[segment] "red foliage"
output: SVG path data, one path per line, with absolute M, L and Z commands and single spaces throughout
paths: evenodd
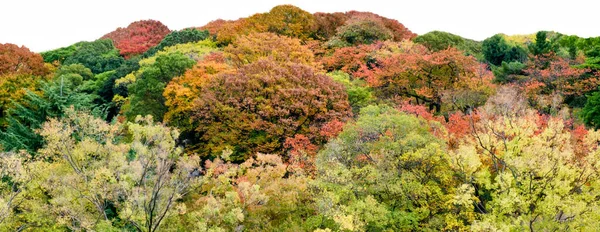
M 530 91 L 540 91 L 547 94 L 553 91 L 556 91 L 564 96 L 577 95 L 579 96 L 591 91 L 595 90 L 600 83 L 600 80 L 597 75 L 589 77 L 585 74 L 591 71 L 588 69 L 582 69 L 571 67 L 570 63 L 566 59 L 558 57 L 551 59 L 544 57 L 536 57 L 530 64 L 530 66 L 524 71 L 532 77 L 527 86 L 535 86 L 535 89 L 529 88 Z M 547 62 L 547 67 L 545 67 L 535 64 Z M 545 62 L 539 61 L 541 58 Z
M 299 168 L 303 170 L 309 174 L 315 174 L 316 169 L 314 161 L 318 150 L 318 146 L 312 144 L 309 138 L 303 135 L 299 134 L 291 138 L 286 138 L 284 146 L 288 151 L 289 159 L 289 163 L 293 166 Z
M 333 120 L 325 124 L 321 129 L 320 134 L 325 137 L 325 138 L 330 139 L 335 137 L 341 133 L 345 124 L 345 123 L 342 122 L 336 119 Z
M 348 18 L 346 14 L 340 12 L 332 13 L 323 13 L 319 12 L 314 14 L 315 22 L 313 26 L 313 38 L 321 40 L 328 40 L 336 34 L 336 29 L 344 25 Z
M 127 58 L 136 55 L 141 54 L 160 43 L 165 36 L 170 33 L 170 29 L 160 22 L 155 20 L 144 20 L 131 23 L 127 28 L 118 28 L 114 31 L 103 36 L 102 39 L 110 39 L 115 43 L 115 47 L 120 50 L 120 54 Z
M 433 112 L 423 105 L 414 105 L 407 102 L 406 102 L 402 104 L 401 103 L 399 109 L 400 111 L 420 117 L 428 121 L 434 121 L 443 122 L 445 121 L 443 117 L 439 116 L 434 116 Z
M 320 144 L 325 140 L 319 133 L 321 128 L 328 122 L 335 119 L 344 121 L 352 114 L 343 86 L 334 82 L 330 77 L 319 73 L 312 67 L 303 64 L 285 63 L 276 62 L 269 59 L 261 59 L 240 68 L 235 72 L 223 73 L 211 78 L 193 102 L 194 113 L 192 118 L 197 124 L 195 131 L 203 133 L 198 144 L 202 144 L 197 152 L 208 155 L 218 153 L 226 147 L 233 147 L 238 160 L 243 160 L 246 156 L 257 152 L 268 153 L 282 152 L 283 144 L 280 138 L 293 137 L 298 134 L 304 135 L 315 144 Z
M 48 74 L 48 69 L 44 65 L 43 58 L 39 54 L 31 52 L 28 48 L 23 46 L 19 47 L 19 46 L 12 44 L 9 43 L 5 44 L 0 44 L 0 75 L 9 74 L 14 74 L 21 75 L 19 74 L 41 75 L 39 76 Z
M 354 47 L 346 47 L 335 50 L 332 56 L 322 57 L 321 62 L 326 70 L 329 71 L 340 70 L 349 74 L 356 78 L 367 78 L 373 68 L 374 63 L 369 62 L 374 60 L 375 51 L 382 47 L 381 43 L 376 44 L 366 45 L 361 45 Z
M 596 148 L 597 144 L 590 144 L 594 147 L 591 147 L 585 143 L 585 138 L 588 133 L 588 130 L 586 129 L 584 125 L 580 125 L 571 130 L 572 141 L 574 144 L 574 151 L 577 158 L 580 159 L 587 155 L 592 150 Z
M 381 22 L 384 26 L 392 32 L 394 41 L 411 40 L 417 36 L 416 34 L 412 32 L 408 29 L 402 24 L 396 20 L 383 17 L 379 15 L 370 12 L 366 12 L 350 11 L 345 14 L 350 18 L 366 19 L 373 20 L 377 20 Z

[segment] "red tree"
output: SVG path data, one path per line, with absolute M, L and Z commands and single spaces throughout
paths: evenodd
M 19 46 L 12 44 L 8 43 L 6 44 L 0 44 L 0 75 L 9 74 L 20 74 L 43 75 L 47 74 L 48 71 L 44 64 L 42 56 L 36 53 L 31 52 L 28 48 L 23 46 L 19 47 Z
M 126 58 L 143 53 L 152 47 L 157 45 L 170 32 L 169 28 L 164 25 L 160 22 L 155 20 L 144 20 L 131 23 L 127 28 L 118 28 L 114 31 L 103 36 L 102 39 L 110 39 L 115 43 L 115 47 L 119 49 L 121 54 Z

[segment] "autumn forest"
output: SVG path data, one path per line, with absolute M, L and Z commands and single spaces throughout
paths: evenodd
M 600 58 L 600 37 L 586 38 L 545 30 L 526 35 L 496 34 L 480 42 L 437 30 L 418 36 L 399 21 L 368 12 L 311 13 L 291 5 L 279 5 L 269 11 L 234 20 L 217 19 L 205 25 L 175 31 L 156 20 L 141 20 L 92 40 L 36 54 L 24 46 L 0 43 L 0 231 L 319 231 L 600 231 Z

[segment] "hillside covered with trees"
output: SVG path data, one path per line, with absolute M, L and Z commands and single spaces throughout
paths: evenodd
M 600 58 L 600 38 L 585 38 L 543 30 L 529 35 L 494 35 L 480 42 L 437 30 L 418 36 L 400 22 L 369 12 L 310 13 L 292 5 L 279 5 L 266 12 L 234 20 L 217 19 L 205 25 L 173 31 L 157 20 L 141 20 L 108 33 L 94 41 L 85 41 L 39 54 L 13 44 L 0 44 L 0 231 L 479 231 L 600 231 Z

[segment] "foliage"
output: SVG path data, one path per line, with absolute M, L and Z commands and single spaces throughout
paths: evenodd
M 415 43 L 421 44 L 428 48 L 429 50 L 434 52 L 444 50 L 450 47 L 454 47 L 462 51 L 467 55 L 470 55 L 475 57 L 479 60 L 483 58 L 482 55 L 482 44 L 483 43 L 461 37 L 447 32 L 437 31 L 433 31 L 422 35 L 417 36 L 414 40 Z
M 454 230 L 464 228 L 460 222 L 471 220 L 473 216 L 471 204 L 459 201 L 453 195 L 462 190 L 457 187 L 450 165 L 451 157 L 445 152 L 444 143 L 433 137 L 427 124 L 413 116 L 406 115 L 392 108 L 383 106 L 369 106 L 362 109 L 357 122 L 349 124 L 337 138 L 329 142 L 319 154 L 317 160 L 318 175 L 316 180 L 318 188 L 317 201 L 319 212 L 334 220 L 341 230 L 356 231 L 374 231 L 390 229 L 398 231 L 423 230 Z
M 524 71 L 526 65 L 517 61 L 510 62 L 502 61 L 501 65 L 497 67 L 493 67 L 492 70 L 495 77 L 494 81 L 498 83 L 509 83 L 517 81 L 523 77 L 526 73 Z
M 590 223 L 597 215 L 596 189 L 598 173 L 593 167 L 597 165 L 597 148 L 598 134 L 594 131 L 581 133 L 576 130 L 570 131 L 568 122 L 562 119 L 540 115 L 531 111 L 516 111 L 512 108 L 513 113 L 505 116 L 497 115 L 486 115 L 472 125 L 473 132 L 466 136 L 457 150 L 451 153 L 453 166 L 461 170 L 465 191 L 462 197 L 470 204 L 475 204 L 475 209 L 479 214 L 478 219 L 472 224 L 472 229 L 479 231 L 502 230 L 595 230 L 595 223 Z M 590 149 L 581 155 L 576 148 L 580 151 Z
M 185 71 L 193 66 L 194 61 L 181 53 L 176 52 L 163 55 L 158 55 L 155 62 L 146 66 L 142 66 L 135 74 L 129 74 L 135 79 L 133 83 L 128 86 L 129 100 L 129 106 L 126 108 L 125 113 L 129 120 L 133 120 L 138 115 L 151 115 L 159 121 L 162 121 L 163 116 L 167 109 L 164 102 L 163 91 L 168 82 L 174 77 L 182 75 Z
M 186 225 L 185 230 L 215 231 L 222 230 L 230 231 L 237 230 L 288 231 L 292 230 L 301 231 L 312 229 L 306 218 L 313 218 L 315 213 L 312 207 L 312 200 L 309 191 L 309 185 L 310 179 L 299 173 L 290 174 L 286 164 L 282 161 L 281 157 L 274 155 L 257 154 L 254 158 L 250 158 L 241 164 L 234 164 L 224 161 L 220 158 L 206 162 L 206 173 L 204 177 L 204 183 L 200 191 L 192 196 L 199 200 L 190 203 L 187 207 L 187 215 L 183 216 L 188 223 L 181 223 Z M 224 152 L 222 156 L 226 158 L 227 152 Z
M 119 50 L 121 55 L 127 58 L 144 53 L 149 49 L 159 44 L 171 31 L 164 25 L 160 22 L 155 20 L 140 20 L 132 23 L 125 28 L 118 28 L 114 31 L 102 36 L 101 39 L 109 39 L 113 41 L 115 45 Z
M 351 114 L 346 95 L 342 86 L 334 82 L 327 76 L 317 73 L 315 69 L 309 66 L 291 63 L 281 64 L 269 59 L 263 59 L 242 67 L 235 72 L 226 72 L 209 79 L 206 85 L 195 99 L 193 109 L 193 120 L 197 121 L 198 127 L 194 129 L 198 134 L 198 141 L 194 141 L 196 151 L 205 156 L 213 156 L 228 148 L 233 150 L 232 161 L 244 161 L 249 155 L 256 152 L 275 153 L 282 151 L 284 139 L 299 134 L 305 135 L 314 143 L 318 144 L 322 143 L 322 138 L 318 132 L 325 123 L 334 119 L 343 121 Z
M 300 40 L 274 34 L 270 33 L 257 33 L 246 36 L 241 36 L 233 43 L 224 49 L 228 57 L 235 66 L 239 67 L 256 61 L 267 56 L 274 61 L 284 63 L 300 63 L 310 65 L 314 65 L 314 57 L 311 51 L 307 48 L 301 45 Z
M 90 42 L 82 42 L 77 44 L 78 48 L 73 54 L 64 60 L 63 65 L 77 64 L 77 63 L 81 64 L 90 69 L 92 73 L 97 74 L 116 69 L 124 62 L 123 58 L 119 56 L 119 51 L 114 46 L 112 41 L 103 39 Z
M 340 71 L 335 71 L 328 74 L 333 80 L 341 84 L 345 87 L 348 97 L 348 101 L 353 110 L 354 115 L 358 115 L 360 108 L 364 107 L 374 102 L 375 98 L 371 89 L 367 85 L 365 81 L 358 79 L 351 80 L 350 75 Z
M 173 46 L 179 44 L 183 44 L 197 42 L 207 39 L 209 36 L 209 32 L 206 30 L 200 30 L 193 28 L 190 28 L 177 31 L 173 31 L 165 36 L 159 44 L 151 48 L 144 53 L 144 57 L 150 57 L 155 55 L 159 51 L 163 50 L 164 48 Z
M 197 61 L 203 58 L 207 54 L 217 51 L 216 44 L 210 40 L 203 40 L 201 41 L 193 42 L 182 44 L 177 44 L 172 46 L 166 47 L 164 49 L 157 52 L 154 55 L 144 59 L 140 60 L 139 63 L 142 66 L 146 66 L 151 65 L 155 62 L 156 58 L 162 55 L 167 55 L 175 53 L 180 53 L 184 55 L 193 60 Z
M 482 50 L 485 60 L 494 65 L 498 66 L 502 64 L 502 62 L 510 62 L 517 61 L 523 63 L 527 59 L 526 51 L 518 45 L 514 46 L 510 45 L 505 39 L 503 34 L 497 34 L 493 36 L 484 40 L 482 44 Z
M 296 38 L 303 40 L 308 39 L 314 22 L 314 17 L 312 14 L 292 5 L 280 5 L 272 8 L 268 13 L 260 14 L 256 14 L 248 18 L 248 22 L 255 27 L 256 32 L 269 32 L 284 36 Z
M 337 31 L 336 36 L 331 39 L 328 43 L 330 47 L 338 47 L 353 46 L 363 44 L 371 44 L 377 41 L 385 41 L 393 38 L 393 34 L 381 21 L 376 18 L 361 17 L 359 18 L 352 18 L 347 21 L 345 25 L 338 28 Z
M 182 156 L 181 149 L 175 146 L 175 140 L 178 135 L 177 131 L 153 123 L 151 118 L 140 118 L 134 123 L 128 123 L 126 128 L 131 140 L 127 142 L 119 142 L 121 135 L 121 124 L 110 125 L 103 121 L 88 114 L 75 112 L 71 109 L 67 113 L 65 118 L 60 120 L 52 119 L 44 125 L 40 132 L 47 144 L 40 151 L 40 159 L 30 164 L 34 171 L 41 178 L 36 180 L 40 187 L 47 189 L 47 193 L 53 200 L 48 202 L 49 207 L 56 218 L 56 223 L 72 230 L 89 229 L 98 229 L 102 226 L 115 227 L 130 226 L 140 231 L 158 231 L 163 221 L 172 216 L 179 200 L 191 190 L 197 187 L 201 179 L 197 173 L 200 171 L 199 160 L 195 157 Z
M 98 95 L 86 93 L 82 91 L 81 75 L 71 71 L 84 67 L 80 65 L 64 66 L 64 68 L 58 71 L 58 77 L 41 85 L 41 93 L 36 93 L 30 91 L 26 92 L 22 102 L 14 104 L 14 107 L 8 110 L 7 123 L 5 130 L 0 131 L 0 144 L 7 151 L 20 150 L 24 149 L 32 154 L 43 145 L 42 137 L 35 131 L 40 128 L 44 122 L 50 118 L 62 117 L 67 109 L 71 107 L 80 110 L 94 110 L 94 115 L 101 116 L 104 114 L 103 107 L 93 104 Z M 78 69 L 81 71 L 91 76 L 89 69 Z
M 586 124 L 595 128 L 600 128 L 600 91 L 596 91 L 592 93 L 587 97 L 587 101 L 584 107 L 581 112 L 581 116 L 583 120 Z
M 26 47 L 23 46 L 19 47 L 13 44 L 8 43 L 6 44 L 0 44 L 0 76 L 8 74 L 26 75 L 24 74 L 42 76 L 48 73 L 48 69 L 44 66 L 43 59 L 40 55 L 32 52 Z

